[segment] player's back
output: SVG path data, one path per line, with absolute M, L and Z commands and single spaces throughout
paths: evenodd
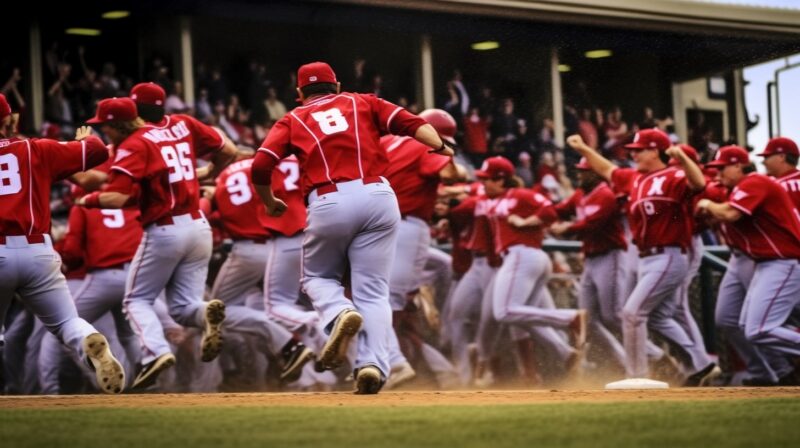
M 386 154 L 379 144 L 379 136 L 386 133 L 390 125 L 392 112 L 401 108 L 372 96 L 350 93 L 323 96 L 293 110 L 284 119 L 290 130 L 292 145 L 299 150 L 297 156 L 306 173 L 308 188 L 313 189 L 320 185 L 357 179 L 382 174 L 388 162 Z
M 265 208 L 255 192 L 250 180 L 250 176 L 253 159 L 246 159 L 234 163 L 227 167 L 218 177 L 216 181 L 215 202 L 225 229 L 234 239 L 263 239 L 270 235 L 265 228 L 266 214 Z
M 95 137 L 89 137 L 80 142 L 58 142 L 46 139 L 0 139 L 0 235 L 6 236 L 17 235 L 44 235 L 50 231 L 50 191 L 52 183 L 97 165 L 107 159 L 108 153 L 102 142 Z

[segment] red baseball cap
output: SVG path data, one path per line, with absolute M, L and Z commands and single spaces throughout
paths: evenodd
M 98 124 L 117 121 L 134 121 L 138 116 L 136 105 L 133 100 L 127 97 L 121 98 L 112 98 L 101 100 L 98 104 L 95 118 L 87 120 L 88 124 Z
M 655 128 L 651 129 L 645 129 L 636 133 L 633 142 L 625 145 L 626 148 L 631 149 L 657 149 L 660 151 L 664 151 L 671 146 L 671 142 L 667 134 L 660 130 Z
M 335 84 L 338 82 L 335 74 L 329 64 L 317 61 L 303 65 L 298 69 L 297 78 L 297 83 L 299 88 L 318 83 L 330 83 Z
M 457 125 L 455 119 L 446 111 L 439 109 L 428 109 L 421 112 L 419 116 L 428 122 L 439 134 L 443 139 L 452 144 L 455 144 L 454 136 L 456 135 Z
M 579 162 L 575 166 L 576 169 L 581 170 L 592 170 L 591 166 L 588 163 L 587 159 L 584 157 L 582 157 Z
M 706 167 L 711 167 L 718 168 L 738 163 L 747 164 L 749 163 L 749 155 L 745 148 L 733 145 L 726 146 L 719 149 L 716 154 L 714 160 L 706 164 Z
M 475 171 L 475 176 L 482 179 L 487 178 L 491 179 L 504 178 L 509 178 L 513 176 L 515 172 L 514 165 L 507 159 L 501 156 L 496 156 L 485 159 L 480 169 Z
M 0 120 L 2 120 L 11 115 L 12 111 L 10 106 L 5 95 L 4 94 L 0 94 Z
M 130 92 L 130 98 L 138 104 L 143 104 L 160 106 L 164 106 L 165 102 L 166 94 L 162 87 L 152 82 L 140 83 L 135 85 Z
M 796 143 L 791 139 L 784 137 L 777 137 L 770 140 L 762 153 L 756 154 L 759 156 L 769 156 L 775 154 L 787 154 L 800 156 L 800 152 Z
M 694 162 L 699 165 L 700 163 L 699 157 L 696 149 L 688 144 L 679 144 L 678 147 Z M 670 159 L 669 165 L 678 165 L 681 163 L 676 159 Z

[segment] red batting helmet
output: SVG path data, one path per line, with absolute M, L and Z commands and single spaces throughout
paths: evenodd
M 446 111 L 439 109 L 428 109 L 421 112 L 419 116 L 428 122 L 439 134 L 446 141 L 451 144 L 455 144 L 454 136 L 455 136 L 457 129 L 457 125 L 455 119 Z

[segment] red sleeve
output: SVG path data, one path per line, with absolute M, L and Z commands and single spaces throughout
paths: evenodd
M 205 124 L 190 116 L 180 115 L 181 119 L 188 123 L 191 128 L 194 138 L 195 148 L 195 153 L 197 157 L 201 157 L 211 152 L 216 152 L 220 150 L 224 147 L 225 141 L 220 131 Z
M 542 222 L 543 227 L 547 227 L 554 223 L 558 218 L 557 212 L 551 203 L 540 208 L 536 213 L 536 215 Z
M 116 153 L 114 161 L 110 169 L 109 175 L 115 172 L 123 173 L 130 177 L 135 181 L 137 181 L 145 177 L 146 173 L 148 153 L 148 148 L 145 143 L 138 140 L 128 139 L 116 149 Z
M 582 232 L 601 228 L 610 219 L 618 212 L 618 207 L 615 197 L 611 191 L 607 189 L 607 193 L 599 193 L 595 200 L 593 197 L 592 203 L 588 204 L 585 211 L 586 215 L 583 219 L 576 222 L 568 228 L 568 232 Z
M 461 218 L 472 217 L 474 213 L 477 202 L 477 196 L 471 196 L 466 199 L 456 206 L 450 209 L 449 214 L 451 218 Z
M 109 173 L 109 177 L 106 184 L 102 188 L 102 192 L 115 192 L 125 194 L 132 196 L 136 196 L 136 189 L 134 189 L 134 179 L 124 172 L 114 170 Z
M 534 214 L 540 219 L 545 227 L 553 223 L 558 219 L 558 215 L 551 201 L 541 194 L 528 190 L 524 190 L 520 189 L 519 191 L 523 193 L 520 197 L 527 202 L 538 209 Z
M 576 190 L 576 192 L 566 200 L 554 205 L 554 207 L 560 219 L 564 220 L 568 219 L 575 214 L 576 208 L 577 199 L 579 198 L 579 194 Z
M 622 192 L 629 195 L 634 181 L 639 173 L 636 170 L 628 168 L 617 168 L 612 171 L 611 180 L 611 187 L 617 192 Z
M 359 94 L 359 96 L 367 101 L 372 108 L 373 120 L 382 134 L 390 133 L 395 135 L 408 136 L 413 137 L 416 133 L 417 129 L 427 123 L 425 120 L 407 111 L 398 105 L 394 104 L 370 94 Z
M 444 167 L 450 162 L 451 158 L 440 154 L 430 153 L 425 151 L 420 160 L 419 173 L 422 177 L 430 178 L 439 177 L 439 174 Z
M 68 222 L 68 230 L 64 238 L 63 244 L 61 252 L 62 260 L 68 268 L 73 269 L 81 266 L 83 260 L 86 224 L 85 210 L 81 207 L 75 206 L 70 211 Z
M 78 172 L 85 171 L 102 163 L 108 159 L 108 150 L 102 141 L 93 135 L 81 141 L 62 142 L 46 139 L 35 139 L 35 146 L 41 150 L 49 170 L 52 181 L 62 180 Z
M 748 215 L 752 215 L 761 203 L 766 199 L 769 189 L 760 182 L 757 177 L 748 177 L 741 181 L 731 193 L 728 203 L 733 207 Z
M 272 181 L 273 170 L 278 164 L 280 159 L 275 154 L 270 151 L 264 151 L 264 148 L 260 148 L 256 154 L 251 169 L 251 180 L 254 185 L 271 185 Z

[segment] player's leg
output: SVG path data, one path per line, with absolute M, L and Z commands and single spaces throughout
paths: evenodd
M 355 365 L 356 371 L 370 365 L 378 368 L 385 379 L 390 371 L 387 347 L 387 333 L 391 328 L 392 316 L 389 301 L 389 278 L 396 248 L 398 223 L 400 218 L 396 197 L 390 187 L 385 184 L 377 184 L 378 188 L 361 191 L 355 198 L 363 204 L 350 204 L 351 212 L 359 211 L 365 224 L 354 237 L 348 249 L 351 272 L 353 301 L 357 309 L 365 318 L 362 331 L 358 336 L 358 353 Z M 359 372 L 356 379 L 359 393 L 376 393 L 381 385 L 370 377 L 368 384 L 361 384 Z
M 391 304 L 394 311 L 399 311 L 405 308 L 408 294 L 421 286 L 422 275 L 428 255 L 428 248 L 430 241 L 430 231 L 427 223 L 415 217 L 409 216 L 399 221 L 395 257 L 392 264 L 389 283 Z
M 443 251 L 434 247 L 427 247 L 427 257 L 425 261 L 425 266 L 422 275 L 422 284 L 430 285 L 434 288 L 435 294 L 435 303 L 438 309 L 444 311 L 446 302 L 452 291 L 453 282 L 452 257 Z
M 620 312 L 622 300 L 619 293 L 622 288 L 625 274 L 622 268 L 622 251 L 613 251 L 605 255 L 590 257 L 585 260 L 583 273 L 580 285 L 579 308 L 587 310 L 589 322 L 589 336 L 595 341 L 602 345 L 619 365 L 624 366 L 625 351 L 622 345 L 613 332 L 621 332 Z
M 559 327 L 568 327 L 578 319 L 580 314 L 578 310 L 558 309 L 544 309 L 531 305 L 531 298 L 537 297 L 546 286 L 552 267 L 551 261 L 546 253 L 540 250 L 521 246 L 515 246 L 509 249 L 509 253 L 498 271 L 494 292 L 494 303 L 493 312 L 496 319 L 501 322 L 511 324 L 524 324 L 529 326 L 544 325 Z M 581 339 L 585 338 L 585 328 L 582 332 Z
M 252 286 L 260 283 L 263 280 L 268 250 L 265 244 L 259 244 L 252 241 L 238 241 L 233 244 L 232 249 L 219 271 L 211 290 L 211 297 L 223 301 L 227 305 L 245 305 L 245 292 Z
M 462 385 L 468 385 L 472 377 L 472 367 L 469 358 L 469 344 L 475 340 L 476 326 L 481 314 L 482 292 L 485 286 L 481 272 L 491 270 L 485 257 L 474 258 L 472 265 L 457 284 L 452 296 L 449 315 L 446 316 L 444 324 L 449 327 L 452 357 L 460 376 Z
M 787 354 L 796 356 L 800 355 L 800 334 L 792 328 L 784 327 L 793 310 L 800 302 L 800 263 L 796 260 L 773 260 L 758 263 L 745 300 L 744 332 L 747 339 L 758 347 L 768 347 Z
M 305 332 L 310 331 L 318 325 L 321 316 L 315 311 L 306 309 L 298 304 L 300 293 L 300 283 L 303 265 L 302 260 L 302 248 L 303 234 L 290 237 L 276 237 L 267 242 L 267 251 L 264 277 L 263 300 L 265 310 L 268 316 L 281 324 L 291 332 Z
M 624 306 L 622 311 L 623 333 L 623 343 L 626 353 L 626 373 L 629 378 L 647 377 L 648 372 L 647 345 L 648 336 L 647 327 L 650 312 L 664 300 L 672 297 L 683 279 L 688 269 L 688 259 L 676 249 L 668 248 L 665 253 L 640 259 L 638 267 L 638 282 Z
M 679 291 L 679 299 L 674 317 L 676 321 L 684 330 L 693 342 L 700 345 L 704 344 L 703 335 L 691 311 L 690 296 L 689 298 L 690 287 L 694 279 L 697 275 L 702 264 L 702 258 L 704 247 L 701 235 L 695 235 L 692 240 L 692 246 L 689 253 L 689 271 Z

